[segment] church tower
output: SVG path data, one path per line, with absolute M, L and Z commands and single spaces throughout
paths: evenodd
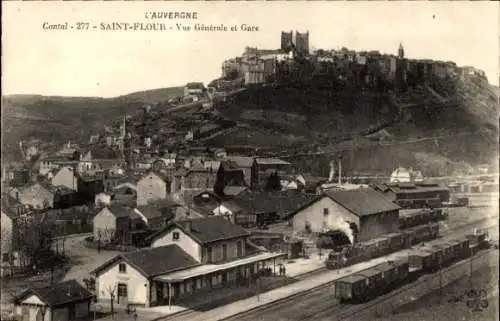
M 396 87 L 398 91 L 404 91 L 406 88 L 407 74 L 406 76 L 407 70 L 406 60 L 405 58 L 404 49 L 402 43 L 399 44 L 398 52 L 398 56 L 396 62 Z
M 398 54 L 398 58 L 400 59 L 404 59 L 404 49 L 402 43 L 399 44 Z
M 119 148 L 123 158 L 125 155 L 125 151 L 124 153 L 125 148 L 126 132 L 126 116 L 123 116 L 122 122 L 120 126 Z

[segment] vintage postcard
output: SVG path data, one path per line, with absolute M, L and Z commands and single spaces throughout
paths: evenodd
M 499 104 L 499 2 L 271 1 L 3 1 L 2 5 L 1 248 L 1 320 L 38 321 L 116 320 L 251 321 L 352 320 L 498 320 Z

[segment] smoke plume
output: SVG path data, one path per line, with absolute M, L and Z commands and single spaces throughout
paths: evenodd
M 331 182 L 332 182 L 334 177 L 335 171 L 335 162 L 333 161 L 331 161 L 329 165 L 330 167 L 329 177 L 328 181 Z
M 349 223 L 343 220 L 341 217 L 333 215 L 328 215 L 324 223 L 325 223 L 325 231 L 323 232 L 339 230 L 341 231 L 348 237 L 351 244 L 354 244 L 354 235 Z

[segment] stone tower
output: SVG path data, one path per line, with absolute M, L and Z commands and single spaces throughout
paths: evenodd
M 281 31 L 281 50 L 288 52 L 291 50 L 292 50 L 293 44 L 293 33 L 292 31 L 288 32 Z
M 301 33 L 297 31 L 295 33 L 294 42 L 296 53 L 305 56 L 309 54 L 309 32 Z
M 407 73 L 406 58 L 405 58 L 403 45 L 400 42 L 398 50 L 398 54 L 396 66 L 396 86 L 397 90 L 402 91 L 406 90 L 406 83 L 407 79 L 406 75 Z

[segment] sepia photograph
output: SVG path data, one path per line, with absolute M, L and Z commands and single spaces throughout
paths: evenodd
M 1 198 L 1 321 L 466 321 L 499 320 L 499 173 L 500 81 L 499 1 L 2 1 Z

